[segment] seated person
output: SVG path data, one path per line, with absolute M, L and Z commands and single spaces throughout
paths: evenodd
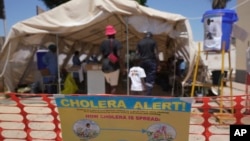
M 88 64 L 91 63 L 98 63 L 98 57 L 95 53 L 93 54 L 88 58 L 87 62 Z

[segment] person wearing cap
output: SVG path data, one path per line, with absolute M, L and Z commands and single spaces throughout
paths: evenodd
M 146 76 L 145 80 L 146 90 L 146 95 L 150 96 L 151 94 L 152 96 L 152 92 L 156 77 L 157 69 L 157 65 L 159 61 L 157 44 L 155 40 L 151 37 L 153 37 L 153 34 L 150 32 L 145 32 L 145 37 L 138 42 L 136 52 L 138 55 L 141 61 L 141 62 L 140 66 L 145 70 Z
M 115 37 L 116 32 L 115 28 L 111 25 L 107 25 L 105 29 L 105 35 L 108 37 L 101 43 L 100 47 L 100 51 L 102 54 L 102 71 L 103 71 L 106 82 L 106 93 L 110 93 L 112 94 L 116 93 L 116 91 L 118 83 L 120 71 L 120 68 L 124 68 L 122 67 L 124 66 L 122 61 L 121 54 L 122 45 Z M 117 56 L 118 61 L 114 62 L 112 62 L 109 58 L 110 53 L 113 53 L 116 58 Z

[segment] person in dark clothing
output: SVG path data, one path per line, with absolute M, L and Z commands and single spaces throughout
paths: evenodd
M 82 79 L 80 78 L 83 78 L 82 74 L 83 76 L 82 63 L 86 60 L 82 60 L 81 62 L 80 57 L 80 53 L 79 51 L 75 51 L 74 54 L 73 58 L 72 59 L 73 67 L 75 67 L 81 70 L 80 72 L 73 72 L 73 77 L 79 88 L 81 85 Z
M 43 83 L 46 84 L 50 84 L 50 85 L 46 85 L 46 89 L 48 93 L 52 94 L 53 93 L 57 93 L 57 89 L 56 87 L 55 89 L 56 85 L 52 85 L 53 84 L 57 84 L 58 72 L 58 65 L 57 46 L 53 44 L 52 44 L 48 46 L 49 51 L 43 56 L 42 60 L 49 72 L 49 76 L 44 77 L 43 79 Z
M 152 95 L 152 90 L 155 82 L 157 70 L 157 65 L 159 61 L 157 44 L 155 40 L 151 37 L 153 36 L 151 32 L 146 32 L 145 37 L 141 40 L 138 42 L 137 47 L 136 53 L 139 55 L 141 62 L 140 66 L 145 70 L 146 76 L 145 80 L 146 90 L 146 95 Z
M 80 57 L 79 51 L 75 51 L 74 55 L 72 59 L 73 66 L 81 66 L 81 65 L 82 61 L 81 63 L 79 56 Z
M 94 64 L 98 63 L 98 56 L 94 53 L 87 59 L 86 63 L 87 61 L 87 64 Z
M 121 70 L 119 69 L 124 67 L 123 63 L 123 59 L 121 57 L 121 52 L 122 46 L 120 42 L 116 39 L 115 38 L 116 31 L 114 27 L 111 25 L 107 25 L 106 28 L 105 35 L 108 37 L 102 43 L 100 47 L 100 51 L 102 54 L 102 71 L 103 71 L 106 82 L 106 93 L 110 93 L 112 94 L 116 93 L 116 90 L 118 83 L 120 71 Z M 109 58 L 109 56 L 112 52 L 115 58 L 116 57 L 118 61 L 114 62 Z M 123 69 L 122 70 L 123 72 Z
M 46 67 L 49 71 L 50 75 L 52 75 L 56 77 L 57 77 L 58 73 L 58 64 L 57 51 L 56 53 L 57 49 L 57 46 L 53 44 L 52 44 L 48 46 L 49 51 L 43 56 L 42 60 L 45 65 L 46 63 Z

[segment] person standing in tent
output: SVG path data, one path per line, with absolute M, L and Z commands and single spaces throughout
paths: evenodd
M 58 74 L 57 75 L 58 71 L 58 61 L 56 52 L 57 48 L 56 46 L 52 44 L 53 45 L 49 45 L 48 47 L 49 51 L 43 56 L 43 63 L 47 66 L 45 67 L 49 70 L 49 74 L 56 77 Z
M 98 63 L 98 57 L 96 53 L 92 53 L 92 55 L 89 55 L 91 56 L 87 59 L 86 63 L 87 61 L 87 64 L 94 64 Z
M 140 66 L 145 70 L 146 76 L 145 80 L 146 90 L 146 95 L 150 96 L 152 93 L 153 87 L 155 82 L 157 69 L 157 65 L 159 61 L 158 53 L 158 49 L 156 41 L 152 38 L 153 36 L 151 32 L 146 32 L 145 35 L 145 37 L 138 42 L 137 47 L 136 53 L 139 55 L 141 61 L 141 65 Z
M 56 52 L 57 51 L 57 47 L 54 45 L 52 44 L 48 46 L 49 51 L 43 56 L 42 60 L 49 72 L 49 77 L 44 78 L 44 82 L 47 83 L 55 83 L 57 81 L 58 69 L 58 60 Z M 47 88 L 49 94 L 50 93 L 56 93 L 56 89 L 52 88 Z
M 75 51 L 74 54 L 73 58 L 72 59 L 73 67 L 75 67 L 79 70 L 81 71 L 77 72 L 73 72 L 73 77 L 79 87 L 80 87 L 81 83 L 81 82 L 83 79 L 83 74 L 82 63 L 86 61 L 85 60 L 81 61 L 80 58 L 80 53 L 79 51 Z
M 73 66 L 77 66 L 80 67 L 82 63 L 80 60 L 80 55 L 79 51 L 75 51 L 74 54 L 73 58 L 72 59 Z
M 121 52 L 122 46 L 120 42 L 115 37 L 116 32 L 115 28 L 111 25 L 107 25 L 109 26 L 106 26 L 105 35 L 108 37 L 101 43 L 100 47 L 100 51 L 102 54 L 102 71 L 103 71 L 106 82 L 106 93 L 110 93 L 112 94 L 116 93 L 116 91 L 118 83 L 120 71 L 120 68 L 123 68 L 123 63 L 121 57 Z

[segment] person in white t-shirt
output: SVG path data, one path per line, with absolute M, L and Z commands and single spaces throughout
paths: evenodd
M 145 83 L 144 79 L 146 76 L 144 69 L 137 64 L 139 64 L 139 60 L 135 60 L 134 63 L 133 68 L 132 66 L 129 70 L 129 74 L 128 75 L 131 81 L 131 88 L 130 88 L 132 96 L 133 95 L 144 95 L 145 87 Z

